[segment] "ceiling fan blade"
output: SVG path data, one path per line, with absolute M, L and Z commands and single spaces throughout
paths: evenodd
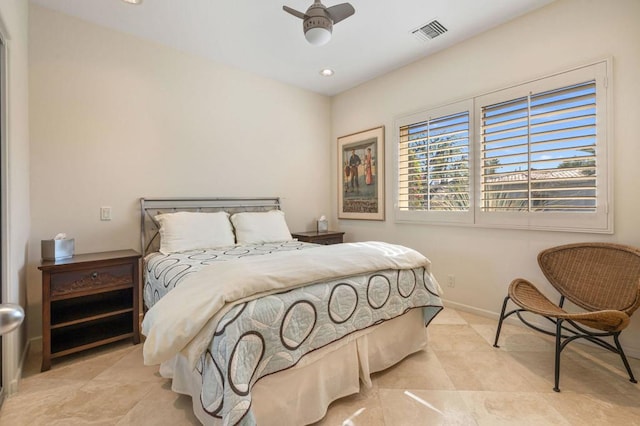
M 284 7 L 283 5 L 283 10 L 291 14 L 292 15 L 297 17 L 301 19 L 306 19 L 306 15 L 303 13 L 289 7 L 285 5 Z
M 355 13 L 355 10 L 351 4 L 347 3 L 343 3 L 341 4 L 335 5 L 328 8 L 326 10 L 333 22 L 335 24 L 349 17 Z

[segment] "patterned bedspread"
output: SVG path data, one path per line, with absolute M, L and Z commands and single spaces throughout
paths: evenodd
M 316 247 L 318 245 L 296 241 L 239 246 L 214 249 L 200 250 L 165 255 L 158 252 L 148 255 L 145 260 L 145 267 L 144 302 L 149 309 L 185 278 L 211 264 L 217 262 L 251 256 L 263 255 L 277 252 L 299 250 Z
M 425 325 L 442 309 L 437 283 L 425 267 L 411 269 L 378 271 L 297 288 L 237 304 L 223 316 L 206 351 L 200 358 L 196 368 L 202 379 L 201 403 L 204 409 L 211 417 L 211 424 L 241 425 L 254 425 L 255 421 L 251 412 L 251 389 L 254 383 L 262 377 L 295 366 L 304 355 L 360 330 L 368 328 L 399 316 L 414 308 L 422 308 Z M 285 250 L 299 250 L 317 246 L 298 242 L 232 248 L 218 251 L 193 252 L 167 256 L 153 255 L 147 258 L 145 292 L 145 299 L 149 306 L 182 281 L 186 275 L 193 273 L 211 263 L 244 256 L 270 253 Z

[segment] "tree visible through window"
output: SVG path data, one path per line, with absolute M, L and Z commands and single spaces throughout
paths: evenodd
M 469 162 L 469 111 L 427 120 L 400 127 L 400 184 L 403 189 L 400 194 L 401 208 L 408 210 L 443 211 L 468 211 L 470 207 L 469 193 L 470 189 Z

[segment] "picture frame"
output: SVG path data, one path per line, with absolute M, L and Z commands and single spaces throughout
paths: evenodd
M 384 126 L 378 127 L 344 136 L 338 138 L 338 219 L 385 220 L 385 161 Z

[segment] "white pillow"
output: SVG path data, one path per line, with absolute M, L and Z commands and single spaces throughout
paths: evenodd
M 222 211 L 213 213 L 181 212 L 162 214 L 155 216 L 160 225 L 160 234 L 161 238 L 160 253 L 167 254 L 191 250 L 231 246 L 235 244 L 233 229 L 227 212 Z
M 279 210 L 272 210 L 267 212 L 247 212 L 237 213 L 231 216 L 231 221 L 235 229 L 236 240 L 237 244 L 255 244 L 273 242 L 279 242 L 293 240 L 285 220 L 285 216 L 283 212 Z

